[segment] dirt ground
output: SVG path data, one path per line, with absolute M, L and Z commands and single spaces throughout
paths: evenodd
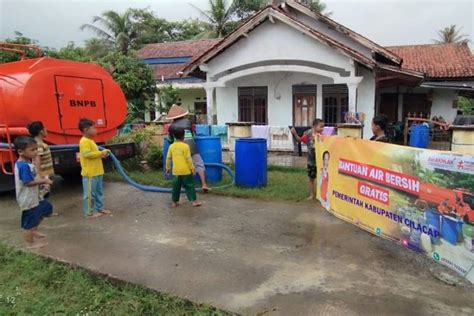
M 423 256 L 403 249 L 393 243 L 373 236 L 328 214 L 316 203 L 276 203 L 237 199 L 209 195 L 201 197 L 205 206 L 195 209 L 186 204 L 175 210 L 169 208 L 169 195 L 142 192 L 121 183 L 106 183 L 105 193 L 107 206 L 114 211 L 113 217 L 87 220 L 81 216 L 81 188 L 77 185 L 63 185 L 53 193 L 51 200 L 60 216 L 45 220 L 41 229 L 48 235 L 49 247 L 36 251 L 40 254 L 79 265 L 91 270 L 199 302 L 208 303 L 227 310 L 246 314 L 287 315 L 474 315 L 474 286 L 461 282 L 454 286 L 442 282 L 435 276 L 446 272 L 443 268 Z M 21 246 L 21 232 L 19 228 L 19 214 L 12 194 L 0 195 L 0 239 L 12 245 Z

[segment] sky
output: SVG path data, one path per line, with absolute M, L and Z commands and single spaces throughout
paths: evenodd
M 452 24 L 462 27 L 462 33 L 467 35 L 474 44 L 474 0 L 326 0 L 327 10 L 331 12 L 334 20 L 384 46 L 394 45 L 429 44 L 437 37 L 436 31 Z M 94 36 L 91 32 L 79 30 L 80 25 L 91 22 L 91 18 L 106 10 L 125 11 L 128 7 L 141 8 L 150 8 L 157 16 L 171 20 L 180 20 L 190 18 L 200 17 L 199 12 L 190 4 L 205 9 L 209 0 L 133 0 L 125 1 L 103 0 L 99 1 L 91 0 L 0 0 L 0 41 L 13 36 L 16 30 L 28 37 L 38 40 L 40 45 L 59 48 L 72 41 L 79 45 L 85 40 Z

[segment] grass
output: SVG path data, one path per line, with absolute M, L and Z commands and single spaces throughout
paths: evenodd
M 269 166 L 268 173 L 268 182 L 266 187 L 257 189 L 249 189 L 233 186 L 226 188 L 213 190 L 213 194 L 227 196 L 242 198 L 250 198 L 264 200 L 276 200 L 291 201 L 295 202 L 303 200 L 308 197 L 307 176 L 305 169 L 300 168 L 296 168 Z M 146 185 L 150 185 L 162 187 L 171 187 L 171 182 L 166 180 L 162 171 L 152 171 L 146 172 L 136 171 L 132 171 L 128 173 L 130 177 L 139 183 Z M 123 181 L 120 175 L 116 172 L 106 173 L 106 180 L 111 181 Z M 230 178 L 225 174 L 222 183 L 211 184 L 211 187 L 220 186 L 230 182 Z
M 0 315 L 54 315 L 58 314 L 73 315 L 230 315 L 230 314 L 213 308 L 209 306 L 196 304 L 187 300 L 156 292 L 139 286 L 108 279 L 104 277 L 92 275 L 81 269 L 76 268 L 28 253 L 16 250 L 10 247 L 0 244 Z

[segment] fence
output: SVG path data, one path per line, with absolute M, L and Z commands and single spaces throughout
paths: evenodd
M 426 124 L 429 128 L 429 136 L 428 149 L 440 150 L 449 151 L 451 150 L 452 137 L 452 133 L 446 123 L 420 118 L 406 118 L 403 134 L 404 136 L 403 145 L 408 146 L 412 128 L 416 124 Z

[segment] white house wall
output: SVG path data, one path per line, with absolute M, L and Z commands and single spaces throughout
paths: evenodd
M 179 98 L 178 102 L 179 102 L 185 107 L 189 110 L 192 111 L 194 110 L 194 102 L 206 102 L 206 94 L 204 89 L 182 89 L 180 90 L 179 91 Z
M 357 112 L 361 112 L 365 113 L 366 117 L 365 124 L 363 132 L 364 139 L 368 139 L 372 136 L 371 127 L 371 121 L 375 114 L 375 79 L 371 71 L 363 67 L 359 67 L 359 76 L 363 76 L 363 79 L 359 85 L 357 91 Z
M 208 75 L 212 76 L 215 74 L 243 65 L 260 61 L 277 60 L 294 60 L 315 62 L 345 69 L 348 71 L 352 69 L 350 58 L 323 44 L 307 36 L 282 22 L 276 20 L 274 25 L 268 21 L 259 26 L 248 34 L 248 38 L 242 38 L 208 63 L 209 70 Z
M 331 28 L 326 24 L 320 21 L 310 17 L 302 13 L 295 11 L 291 12 L 292 17 L 304 24 L 311 27 L 316 30 L 329 37 L 339 42 L 364 55 L 365 57 L 370 58 L 372 53 L 371 50 L 348 36 L 337 31 L 333 28 Z
M 453 103 L 458 97 L 457 93 L 453 90 L 443 89 L 435 89 L 433 94 L 433 98 L 431 110 L 431 116 L 441 116 L 448 122 L 452 122 L 455 118 L 458 110 L 453 108 Z

